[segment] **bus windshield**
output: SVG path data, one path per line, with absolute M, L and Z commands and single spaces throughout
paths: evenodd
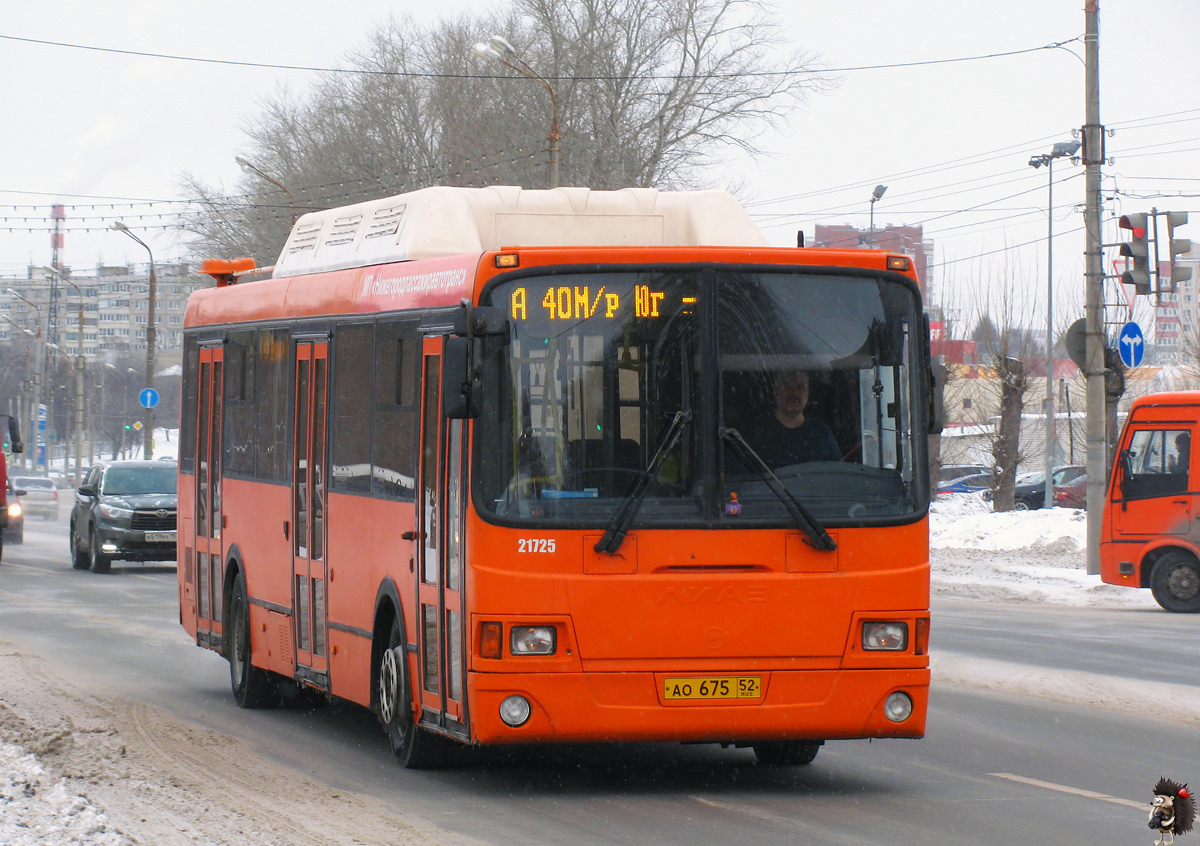
M 794 525 L 789 496 L 824 526 L 893 523 L 920 517 L 927 503 L 923 383 L 912 371 L 919 359 L 921 316 L 916 286 L 898 275 L 860 271 L 707 265 L 504 277 L 485 292 L 484 303 L 506 310 L 509 335 L 483 341 L 483 415 L 475 429 L 475 500 L 484 517 L 504 524 L 605 525 L 636 489 L 639 498 L 632 526 Z

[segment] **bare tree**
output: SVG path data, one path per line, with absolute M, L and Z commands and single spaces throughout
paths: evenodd
M 249 160 L 290 189 L 297 212 L 348 204 L 437 184 L 484 186 L 496 183 L 544 187 L 551 100 L 542 86 L 472 52 L 472 44 L 494 33 L 503 35 L 555 91 L 562 144 L 562 181 L 598 189 L 642 186 L 685 189 L 709 182 L 727 154 L 758 151 L 755 141 L 766 127 L 786 123 L 807 95 L 830 85 L 828 79 L 815 72 L 812 56 L 785 52 L 781 31 L 760 0 L 515 0 L 508 14 L 468 14 L 424 28 L 406 17 L 382 24 L 347 62 L 356 73 L 325 73 L 305 95 L 282 91 L 246 122 Z M 293 201 L 273 184 L 249 173 L 241 179 L 232 197 L 188 174 L 181 187 L 196 204 L 182 226 L 196 235 L 196 249 L 206 255 L 274 257 L 290 229 Z
M 975 380 L 962 379 L 954 396 L 967 396 L 986 409 L 987 416 L 996 422 L 989 440 L 993 469 L 992 493 L 994 511 L 1008 511 L 1014 508 L 1014 491 L 1017 468 L 1023 456 L 1021 449 L 1021 421 L 1026 399 L 1032 386 L 1031 375 L 1032 363 L 1044 359 L 1044 341 L 1029 328 L 1030 317 L 1027 305 L 1020 301 L 1018 294 L 1022 287 L 1014 282 L 1014 273 L 1007 267 L 996 267 L 973 278 L 958 280 L 954 292 L 964 301 L 963 312 L 969 316 L 966 323 L 975 325 L 969 335 L 978 345 L 979 362 L 986 377 Z

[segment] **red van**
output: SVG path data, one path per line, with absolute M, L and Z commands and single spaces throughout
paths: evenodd
M 1200 391 L 1151 394 L 1134 401 L 1119 443 L 1105 505 L 1100 552 L 1102 579 L 1105 583 L 1150 589 L 1158 603 L 1169 612 L 1200 613 L 1200 469 L 1191 455 L 1190 442 L 1200 434 Z

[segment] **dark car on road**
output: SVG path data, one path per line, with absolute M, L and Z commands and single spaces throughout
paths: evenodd
M 1020 511 L 1044 508 L 1045 480 L 1044 472 L 1038 471 L 1019 478 L 1014 489 L 1014 510 Z M 1056 468 L 1051 479 L 1053 490 L 1070 483 L 1086 472 L 1086 468 L 1078 465 L 1070 465 Z
M 24 511 L 20 496 L 24 493 L 23 489 L 13 488 L 13 479 L 7 481 L 6 509 L 6 518 L 3 523 L 2 535 L 3 543 L 19 544 L 23 543 Z
M 70 520 L 70 545 L 74 568 L 109 572 L 112 560 L 145 561 L 175 560 L 176 554 L 177 501 L 176 488 L 177 464 L 172 461 L 118 461 L 93 466 L 76 492 L 75 501 Z

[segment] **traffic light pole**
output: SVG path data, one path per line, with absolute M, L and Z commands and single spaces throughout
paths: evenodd
M 1086 391 L 1087 412 L 1086 418 L 1087 470 L 1086 500 L 1087 508 L 1087 573 L 1094 575 L 1100 572 L 1101 525 L 1108 469 L 1108 449 L 1106 429 L 1103 293 L 1104 276 L 1101 231 L 1101 166 L 1104 161 L 1104 132 L 1099 113 L 1099 53 L 1098 32 L 1099 0 L 1085 0 L 1085 108 L 1086 122 L 1083 128 L 1083 160 L 1086 168 L 1085 219 L 1086 241 L 1085 251 Z

